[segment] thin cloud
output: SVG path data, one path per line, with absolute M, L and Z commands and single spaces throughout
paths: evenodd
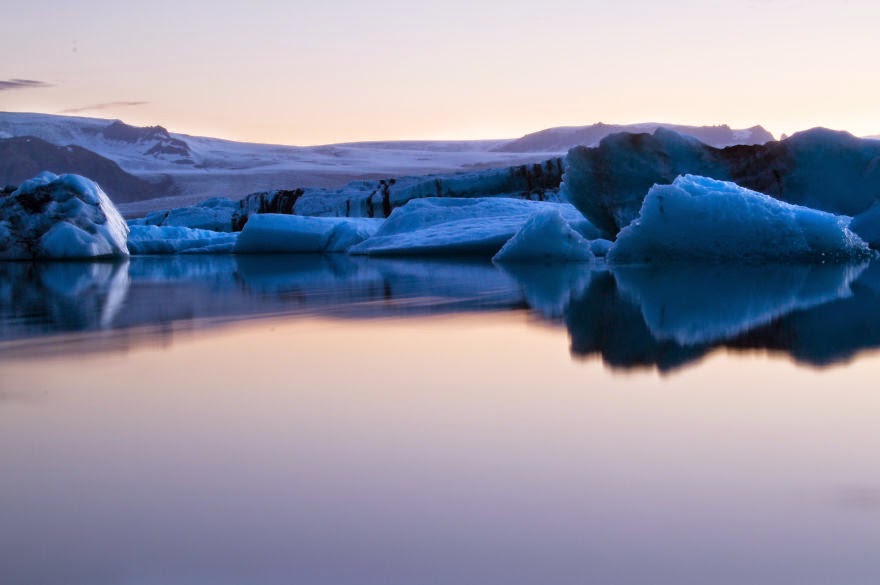
M 20 89 L 32 89 L 53 87 L 53 84 L 37 80 L 21 79 L 13 78 L 15 79 L 0 80 L 0 91 L 4 91 Z
M 118 101 L 114 102 L 111 102 L 95 104 L 83 107 L 65 109 L 60 111 L 61 114 L 71 114 L 110 109 L 121 107 L 131 107 L 145 105 L 151 102 L 147 101 Z

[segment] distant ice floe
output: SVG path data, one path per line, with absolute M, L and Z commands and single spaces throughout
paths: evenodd
M 68 174 L 60 176 L 45 172 L 25 182 L 16 190 L 0 199 L 0 259 L 99 258 L 128 256 L 126 243 L 129 228 L 108 197 L 95 182 L 78 175 Z
M 630 263 L 687 260 L 732 261 L 837 261 L 870 257 L 872 253 L 867 244 L 848 228 L 850 218 L 785 203 L 763 194 L 740 187 L 733 183 L 689 175 L 678 177 L 671 185 L 656 185 L 650 189 L 643 203 L 639 217 L 621 231 L 615 244 L 608 253 L 609 263 Z

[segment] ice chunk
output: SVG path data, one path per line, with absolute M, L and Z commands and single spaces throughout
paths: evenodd
M 781 202 L 763 194 L 740 187 L 735 184 L 691 175 L 684 175 L 676 179 L 672 185 L 654 185 L 647 195 L 638 218 L 621 231 L 608 256 L 610 262 L 629 263 L 686 260 L 737 260 L 750 262 L 775 260 L 802 261 L 839 260 L 870 257 L 871 252 L 866 243 L 847 228 L 850 218 Z
M 869 244 L 873 248 L 880 248 L 880 203 L 876 203 L 866 211 L 854 217 L 849 225 L 849 229 L 854 232 Z
M 573 228 L 582 234 L 598 234 L 594 227 L 571 205 L 554 203 L 529 201 L 506 198 L 424 198 L 413 200 L 394 211 L 374 236 L 350 249 L 352 254 L 387 255 L 435 255 L 454 254 L 494 256 L 509 239 L 517 233 L 534 213 L 542 209 L 556 209 Z
M 605 239 L 598 238 L 590 242 L 590 249 L 593 254 L 597 257 L 605 257 L 610 249 L 613 245 L 612 241 Z
M 589 242 L 569 225 L 561 215 L 558 209 L 545 207 L 537 211 L 494 257 L 493 261 L 503 262 L 570 261 L 590 261 L 594 259 Z
M 271 214 L 252 214 L 240 235 L 235 248 L 236 253 L 300 253 L 345 252 L 353 245 L 362 241 L 377 232 L 383 220 L 378 219 L 321 217 L 309 217 L 293 215 Z
M 128 248 L 131 254 L 139 255 L 150 254 L 208 253 L 232 253 L 238 237 L 238 233 L 227 233 L 181 227 L 141 225 L 131 225 L 128 241 Z
M 95 182 L 81 176 L 69 174 L 60 176 L 46 172 L 24 183 L 16 190 L 0 199 L 0 259 L 69 258 L 86 258 L 128 256 L 126 241 L 129 228 L 107 196 Z

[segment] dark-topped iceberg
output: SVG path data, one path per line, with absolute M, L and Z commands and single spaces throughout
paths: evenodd
M 128 256 L 126 243 L 129 228 L 108 197 L 95 182 L 78 175 L 69 174 L 60 176 L 46 172 L 25 182 L 15 190 L 4 190 L 0 199 L 0 260 L 19 260 L 49 258 L 100 258 Z
M 655 184 L 671 184 L 679 175 L 692 174 L 728 181 L 783 201 L 837 214 L 852 216 L 865 212 L 880 196 L 880 141 L 857 138 L 847 133 L 818 128 L 796 134 L 784 140 L 760 145 L 714 148 L 692 138 L 661 128 L 651 134 L 617 134 L 607 137 L 595 148 L 575 147 L 567 154 L 562 193 L 598 228 L 609 236 L 614 236 L 637 217 L 648 190 Z

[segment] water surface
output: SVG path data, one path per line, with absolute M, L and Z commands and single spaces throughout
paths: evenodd
M 878 273 L 877 265 L 798 267 L 633 267 L 611 271 L 568 267 L 497 268 L 485 263 L 386 261 L 332 257 L 229 257 L 133 259 L 125 264 L 0 264 L 0 510 L 0 574 L 4 583 L 90 584 L 685 583 L 875 583 L 880 576 L 880 435 Z

